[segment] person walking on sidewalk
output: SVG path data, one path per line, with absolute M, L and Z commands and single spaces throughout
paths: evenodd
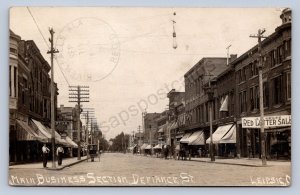
M 48 153 L 50 152 L 50 149 L 46 147 L 46 144 L 44 144 L 42 148 L 43 162 L 43 167 L 46 168 L 47 166 Z
M 62 158 L 64 153 L 64 149 L 60 146 L 58 146 L 56 152 L 58 159 L 58 165 L 61 165 L 62 163 Z

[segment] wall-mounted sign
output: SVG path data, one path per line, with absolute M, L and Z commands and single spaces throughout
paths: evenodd
M 291 115 L 282 115 L 280 116 L 265 116 L 264 119 L 264 127 L 267 128 L 276 127 L 280 127 L 291 126 Z M 260 128 L 260 123 L 261 125 L 260 118 L 261 117 L 246 117 L 242 118 L 242 128 Z

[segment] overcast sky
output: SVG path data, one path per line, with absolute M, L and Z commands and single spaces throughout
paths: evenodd
M 90 87 L 90 103 L 83 103 L 84 107 L 95 107 L 95 116 L 106 138 L 111 138 L 123 131 L 127 133 L 137 132 L 138 127 L 142 122 L 142 112 L 146 107 L 148 112 L 161 112 L 167 109 L 168 100 L 165 94 L 173 88 L 177 90 L 184 91 L 182 76 L 203 57 L 226 57 L 226 46 L 231 45 L 229 52 L 239 56 L 256 44 L 257 40 L 249 37 L 250 34 L 255 34 L 259 28 L 266 28 L 265 36 L 272 34 L 281 23 L 280 16 L 282 8 L 236 8 L 232 9 L 212 8 L 101 8 L 91 7 L 83 8 L 29 7 L 19 7 L 10 9 L 10 28 L 24 40 L 34 40 L 46 60 L 50 63 L 50 57 L 47 53 L 50 35 L 47 28 L 52 27 L 56 33 L 54 34 L 55 46 L 59 51 L 54 64 L 55 81 L 59 87 L 58 105 L 74 106 L 74 103 L 68 103 L 68 85 L 86 85 Z M 177 49 L 173 49 L 173 24 L 172 20 L 176 21 L 175 25 Z

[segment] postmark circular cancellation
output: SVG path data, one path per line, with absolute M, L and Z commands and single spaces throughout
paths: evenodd
M 85 17 L 83 18 L 78 18 L 66 24 L 62 30 L 58 34 L 55 45 L 59 52 L 56 57 L 59 64 L 63 72 L 73 79 L 79 81 L 87 82 L 90 81 L 99 81 L 106 78 L 108 76 L 116 69 L 120 56 L 120 44 L 117 35 L 111 26 L 106 22 L 98 18 Z

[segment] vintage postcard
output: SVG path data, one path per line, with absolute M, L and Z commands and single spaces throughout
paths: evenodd
M 182 8 L 104 7 L 11 7 L 9 13 L 9 164 L 8 184 L 14 186 L 287 186 L 292 184 L 291 165 L 291 38 L 292 12 L 290 8 Z

